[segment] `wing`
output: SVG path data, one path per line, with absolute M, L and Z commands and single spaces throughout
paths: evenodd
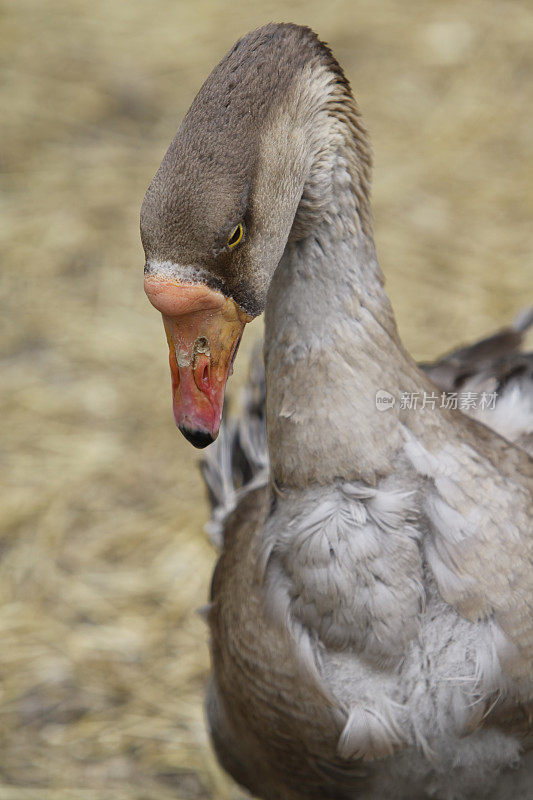
M 520 352 L 526 333 L 533 324 L 533 309 L 527 309 L 516 318 L 512 325 L 471 345 L 457 349 L 441 357 L 438 361 L 419 365 L 435 384 L 445 392 L 471 392 L 495 396 L 496 403 L 483 407 L 477 405 L 466 412 L 533 455 L 533 353 Z
M 518 315 L 513 324 L 500 330 L 495 333 L 472 344 L 455 349 L 444 355 L 434 362 L 419 363 L 419 367 L 441 388 L 446 391 L 456 391 L 463 388 L 465 383 L 480 374 L 496 374 L 500 380 L 511 377 L 515 356 L 518 355 L 527 332 L 533 324 L 533 308 L 528 308 Z
M 426 479 L 422 492 L 422 503 L 429 530 L 425 545 L 427 559 L 442 598 L 468 619 L 491 625 L 499 664 L 504 675 L 524 680 L 533 673 L 533 538 L 531 526 L 532 516 L 533 462 L 526 452 L 510 444 L 486 428 L 458 414 L 438 419 L 430 430 L 421 419 L 413 418 L 405 429 L 406 453 L 415 470 Z

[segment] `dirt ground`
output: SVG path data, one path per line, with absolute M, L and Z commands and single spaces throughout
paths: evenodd
M 427 358 L 504 324 L 532 300 L 533 132 L 533 6 L 525 0 L 410 0 L 356 0 L 254 3 L 177 0 L 4 0 L 0 16 L 2 119 L 2 356 L 0 576 L 0 800 L 225 800 L 241 795 L 217 768 L 207 742 L 201 704 L 209 665 L 205 629 L 194 610 L 204 603 L 215 555 L 203 532 L 207 507 L 196 467 L 198 455 L 177 433 L 171 418 L 167 353 L 159 315 L 150 308 L 142 292 L 143 257 L 138 235 L 138 213 L 144 191 L 201 81 L 238 36 L 270 19 L 307 23 L 330 43 L 351 80 L 372 137 L 375 155 L 374 205 L 377 247 L 404 340 L 415 356 Z

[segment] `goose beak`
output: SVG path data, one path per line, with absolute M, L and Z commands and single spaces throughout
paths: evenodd
M 185 437 L 196 447 L 202 448 L 212 443 L 217 437 L 221 422 L 226 382 L 230 374 L 245 324 L 253 319 L 230 298 L 204 285 L 186 284 L 166 278 L 150 276 L 145 279 L 145 291 L 152 305 L 161 312 L 169 348 L 169 359 L 172 383 L 173 411 L 176 424 Z

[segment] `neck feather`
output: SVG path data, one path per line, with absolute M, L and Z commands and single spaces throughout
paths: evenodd
M 413 378 L 413 363 L 402 347 L 373 246 L 369 200 L 370 160 L 365 137 L 354 102 L 344 85 L 328 93 L 321 112 L 310 120 L 309 141 L 314 146 L 305 187 L 286 249 L 270 284 L 266 309 L 265 355 L 267 379 L 267 430 L 273 477 L 282 486 L 305 486 L 311 482 L 328 483 L 337 478 L 361 478 L 371 483 L 390 470 L 392 455 L 400 443 L 397 409 L 381 412 L 376 411 L 375 394 L 380 388 L 395 393 Z

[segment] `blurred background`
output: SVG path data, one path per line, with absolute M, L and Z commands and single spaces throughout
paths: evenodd
M 206 502 L 196 466 L 198 456 L 173 427 L 166 346 L 160 318 L 143 296 L 138 214 L 143 194 L 196 91 L 213 66 L 240 35 L 270 20 L 307 23 L 329 42 L 351 80 L 372 138 L 375 156 L 374 198 L 376 243 L 404 340 L 414 356 L 427 359 L 506 323 L 532 299 L 533 181 L 533 8 L 529 0 L 409 0 L 362 0 L 252 3 L 197 0 L 4 0 L 0 16 L 0 58 L 2 70 L 2 334 L 2 484 L 0 534 L 0 800 L 153 800 L 240 797 L 238 790 L 218 771 L 206 739 L 202 703 L 208 668 L 206 630 L 194 610 L 205 603 L 215 554 L 205 537 Z M 261 323 L 253 323 L 230 392 L 246 372 L 246 352 Z

